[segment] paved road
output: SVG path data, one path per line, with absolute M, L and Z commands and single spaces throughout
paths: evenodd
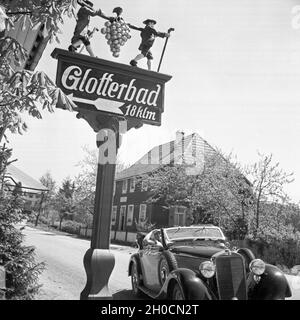
M 26 227 L 24 231 L 25 237 L 25 244 L 36 246 L 37 261 L 42 261 L 46 263 L 46 268 L 40 277 L 40 283 L 43 284 L 41 291 L 37 298 L 41 300 L 78 300 L 81 292 L 86 283 L 86 276 L 83 265 L 83 257 L 90 245 L 90 241 L 76 238 L 72 236 L 62 235 Z M 114 253 L 115 259 L 115 266 L 110 278 L 109 287 L 114 298 L 119 300 L 126 299 L 134 299 L 131 293 L 131 285 L 130 278 L 127 274 L 127 268 L 130 255 L 137 250 L 134 248 L 112 245 L 110 250 Z
M 81 292 L 85 285 L 86 281 L 86 277 L 83 265 L 83 256 L 89 247 L 90 241 L 76 238 L 68 235 L 59 235 L 51 232 L 47 232 L 27 227 L 24 229 L 25 239 L 25 244 L 36 246 L 37 260 L 46 262 L 46 268 L 40 277 L 40 283 L 43 284 L 41 291 L 37 298 L 41 300 L 78 300 Z M 118 300 L 129 299 L 134 299 L 131 290 L 131 284 L 130 279 L 127 275 L 127 268 L 130 255 L 137 250 L 130 247 L 112 245 L 111 250 L 114 254 L 116 263 L 112 274 L 110 278 L 109 287 L 114 299 Z M 293 294 L 292 300 L 300 300 L 300 276 L 287 276 L 290 283 Z

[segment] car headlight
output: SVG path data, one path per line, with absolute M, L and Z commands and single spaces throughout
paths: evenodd
M 215 272 L 215 266 L 213 262 L 211 261 L 205 261 L 200 264 L 199 269 L 202 275 L 206 278 L 210 278 L 214 276 Z
M 254 273 L 254 274 L 259 276 L 263 274 L 265 270 L 265 262 L 264 262 L 260 259 L 255 259 L 250 262 L 249 267 L 250 271 Z

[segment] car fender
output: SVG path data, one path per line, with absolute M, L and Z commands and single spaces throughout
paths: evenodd
M 266 266 L 264 274 L 260 276 L 260 279 L 258 283 L 255 282 L 253 273 L 249 274 L 248 282 L 248 286 L 249 290 L 248 295 L 249 299 L 256 300 L 278 300 L 283 299 L 287 297 L 291 297 L 292 295 L 290 287 L 286 277 L 282 271 L 274 265 L 266 264 Z
M 139 274 L 142 274 L 142 270 L 141 265 L 140 257 L 138 253 L 136 253 L 132 255 L 129 262 L 128 269 L 128 276 L 131 276 L 132 265 L 135 260 L 137 264 L 137 267 Z
M 184 293 L 186 300 L 211 300 L 212 297 L 203 281 L 199 278 L 195 272 L 189 269 L 183 268 L 178 268 L 170 273 L 162 289 L 164 296 L 169 296 L 172 289 L 173 283 L 178 283 L 181 287 Z

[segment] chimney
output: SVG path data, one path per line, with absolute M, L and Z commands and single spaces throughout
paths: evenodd
M 185 148 L 184 143 L 184 135 L 185 135 L 183 131 L 176 131 L 176 139 L 174 149 L 174 159 L 176 164 L 180 164 L 184 163 L 184 152 Z
M 177 144 L 183 140 L 184 138 L 184 132 L 182 131 L 178 131 L 180 130 L 176 131 L 176 144 Z

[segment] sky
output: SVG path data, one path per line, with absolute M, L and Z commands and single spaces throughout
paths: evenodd
M 154 0 L 150 1 L 132 0 L 112 0 L 108 1 L 94 1 L 94 7 L 102 9 L 105 14 L 112 15 L 113 7 L 120 6 L 124 9 L 123 16 L 124 20 L 138 26 L 143 26 L 142 21 L 150 17 L 157 21 L 156 29 L 164 32 L 171 27 L 176 28 L 169 40 L 160 72 L 172 75 L 172 79 L 165 86 L 165 107 L 161 127 L 146 125 L 139 129 L 133 129 L 124 135 L 120 152 L 121 162 L 132 164 L 154 146 L 175 139 L 176 130 L 181 130 L 188 134 L 196 131 L 213 146 L 228 154 L 232 152 L 243 166 L 258 161 L 258 152 L 265 154 L 273 154 L 274 161 L 279 162 L 281 168 L 288 172 L 293 172 L 295 181 L 286 188 L 287 192 L 294 201 L 300 201 L 300 150 L 298 142 L 300 135 L 300 29 L 295 22 L 299 0 Z M 53 114 L 43 113 L 43 120 L 28 119 L 29 131 L 23 135 L 9 135 L 10 145 L 14 151 L 14 157 L 18 159 L 16 166 L 37 179 L 48 170 L 59 183 L 68 176 L 73 177 L 81 170 L 77 163 L 84 158 L 83 145 L 91 149 L 96 149 L 96 135 L 85 121 L 76 119 L 75 113 L 58 109 Z M 100 58 L 126 64 L 139 53 L 137 49 L 140 42 L 139 32 L 131 30 L 132 37 L 121 50 L 119 59 L 113 58 L 103 36 L 99 31 L 91 41 L 95 54 Z M 45 71 L 51 79 L 55 80 L 57 61 L 49 56 L 55 47 L 67 49 L 74 30 L 75 20 L 66 17 L 59 43 L 49 44 L 44 52 L 37 69 Z M 157 68 L 165 39 L 157 38 L 152 51 L 154 56 L 153 71 Z M 98 17 L 92 17 L 90 27 L 103 27 L 105 20 Z M 139 62 L 139 67 L 146 68 L 146 60 Z

